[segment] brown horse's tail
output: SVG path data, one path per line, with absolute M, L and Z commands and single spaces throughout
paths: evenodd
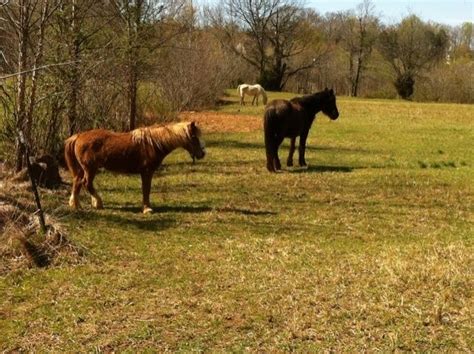
M 276 115 L 275 108 L 271 106 L 266 108 L 264 115 L 264 139 L 266 152 L 267 164 L 267 168 L 270 172 L 274 172 L 275 170 L 273 161 L 276 149 L 276 133 L 275 129 L 276 119 Z
M 77 176 L 80 173 L 82 169 L 76 156 L 75 151 L 75 146 L 78 135 L 76 134 L 67 139 L 65 142 L 64 151 L 64 156 L 66 163 L 67 166 L 70 172 L 73 176 Z

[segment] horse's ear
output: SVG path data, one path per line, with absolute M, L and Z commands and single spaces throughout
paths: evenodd
M 331 95 L 334 95 L 334 90 L 332 89 L 330 89 L 329 92 Z
M 326 92 L 329 91 L 328 87 L 325 87 L 324 91 Z
M 190 130 L 192 134 L 195 134 L 197 130 L 197 127 L 195 121 L 191 121 L 190 126 Z

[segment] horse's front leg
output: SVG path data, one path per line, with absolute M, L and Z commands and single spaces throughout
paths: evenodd
M 257 96 L 253 96 L 252 103 L 252 107 L 254 104 Z
M 146 171 L 141 173 L 142 186 L 143 204 L 143 213 L 150 213 L 153 211 L 150 205 L 150 201 L 149 199 L 151 188 L 151 184 L 152 180 L 153 172 Z
M 295 147 L 296 137 L 292 137 L 290 143 L 289 153 L 287 161 L 287 166 L 289 167 L 293 166 L 293 157 L 295 149 Z
M 303 167 L 307 166 L 307 164 L 305 160 L 305 154 L 306 142 L 308 134 L 308 132 L 303 132 L 300 137 L 299 146 L 299 166 Z

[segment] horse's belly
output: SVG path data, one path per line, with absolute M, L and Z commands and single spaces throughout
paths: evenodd
M 107 157 L 103 164 L 104 168 L 111 171 L 123 173 L 131 173 L 131 174 L 140 172 L 142 168 L 142 162 L 140 158 L 135 157 L 131 156 L 119 155 L 113 155 Z
M 288 138 L 294 138 L 301 135 L 302 127 L 298 125 L 296 126 L 289 126 L 285 131 L 285 137 Z

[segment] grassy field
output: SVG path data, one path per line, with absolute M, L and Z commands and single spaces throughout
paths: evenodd
M 238 107 L 233 89 L 228 103 L 218 108 L 219 113 L 230 115 L 236 132 L 206 134 L 208 157 L 194 165 L 183 151 L 173 153 L 154 179 L 152 198 L 155 214 L 141 215 L 139 177 L 101 174 L 96 181 L 106 208 L 97 212 L 85 204 L 89 197 L 82 195 L 83 210 L 75 213 L 66 208 L 68 190 L 57 194 L 42 193 L 48 208 L 59 215 L 73 241 L 89 249 L 82 264 L 18 271 L 0 277 L 0 350 L 69 351 L 155 350 L 192 351 L 364 351 L 468 351 L 473 349 L 473 253 L 474 105 L 434 104 L 339 98 L 340 119 L 331 123 L 325 116 L 319 116 L 309 136 L 307 155 L 308 169 L 292 168 L 278 175 L 266 172 L 262 133 L 259 129 L 243 133 L 239 129 L 240 114 L 262 116 L 263 107 Z M 279 152 L 284 162 L 288 143 Z

